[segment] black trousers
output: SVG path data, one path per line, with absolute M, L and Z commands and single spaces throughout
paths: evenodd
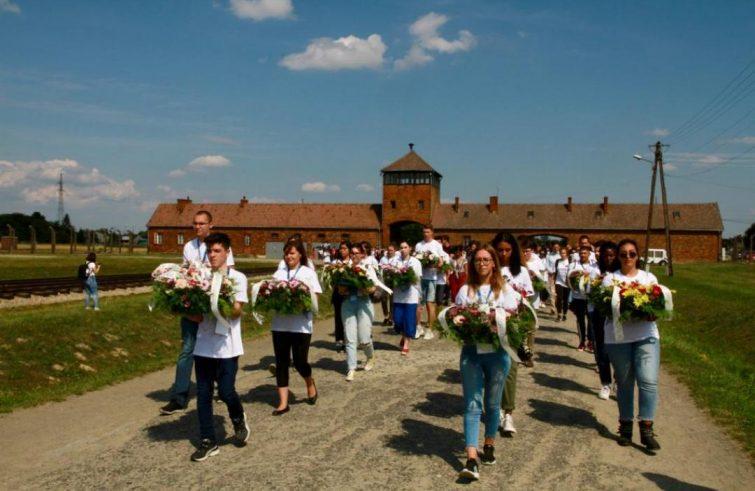
M 557 314 L 565 316 L 568 310 L 569 288 L 565 286 L 556 285 L 556 306 Z
M 332 294 L 331 301 L 334 307 L 335 329 L 335 338 L 336 342 L 344 342 L 345 338 L 344 331 L 344 327 L 341 312 L 341 306 L 344 300 L 342 296 L 338 292 L 334 287 Z
M 220 398 L 226 405 L 231 419 L 235 422 L 243 418 L 244 414 L 242 405 L 235 387 L 235 381 L 238 368 L 238 357 L 228 358 L 210 358 L 198 356 L 194 356 L 194 362 L 197 386 L 197 404 L 201 438 L 215 441 L 215 435 L 213 417 L 213 405 L 212 398 L 215 384 L 217 384 Z
M 604 330 L 605 318 L 596 310 L 592 312 L 592 331 L 594 343 L 594 353 L 596 362 L 599 370 L 600 379 L 603 386 L 608 385 L 612 382 L 610 361 L 605 346 L 604 337 Z
M 308 354 L 311 338 L 311 334 L 272 331 L 272 333 L 275 357 L 276 361 L 276 381 L 278 387 L 288 387 L 289 383 L 289 370 L 291 357 L 293 357 L 293 362 L 294 366 L 301 376 L 305 378 L 311 377 L 312 371 L 311 367 L 308 361 Z
M 572 299 L 571 305 L 577 318 L 577 322 L 579 331 L 579 339 L 580 344 L 585 344 L 586 339 L 587 335 L 587 300 L 581 299 Z

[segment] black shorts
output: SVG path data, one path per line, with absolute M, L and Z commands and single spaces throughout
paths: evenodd
M 447 284 L 436 284 L 435 291 L 436 294 L 435 303 L 441 305 L 445 305 L 449 291 Z

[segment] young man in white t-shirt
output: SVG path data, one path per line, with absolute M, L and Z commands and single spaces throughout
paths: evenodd
M 171 389 L 171 400 L 160 409 L 161 414 L 168 415 L 185 410 L 188 404 L 189 394 L 193 364 L 193 354 L 197 336 L 198 324 L 185 317 L 181 317 L 181 331 L 182 347 L 177 360 L 175 379 Z M 208 248 L 204 241 L 210 233 L 213 226 L 211 212 L 204 210 L 199 210 L 192 219 L 196 237 L 184 245 L 183 252 L 183 263 L 200 262 L 209 265 Z M 230 269 L 235 265 L 232 252 L 229 248 L 226 263 Z
M 225 326 L 211 313 L 189 317 L 191 321 L 199 323 L 194 353 L 197 387 L 197 403 L 201 442 L 199 447 L 190 458 L 194 461 L 200 462 L 220 453 L 216 442 L 213 415 L 213 393 L 217 383 L 219 397 L 226 404 L 234 430 L 234 436 L 238 444 L 245 445 L 250 431 L 242 405 L 235 388 L 235 382 L 238 369 L 238 358 L 244 353 L 241 334 L 241 318 L 244 303 L 248 303 L 247 286 L 247 279 L 244 274 L 229 268 L 227 264 L 230 240 L 226 234 L 216 233 L 207 236 L 208 257 L 214 276 L 219 274 L 233 280 L 233 309 Z
M 393 302 L 391 295 L 385 294 L 381 297 L 381 305 L 384 318 L 383 325 L 388 326 L 393 325 L 393 310 L 392 306 Z M 397 256 L 399 256 L 396 251 L 397 248 L 395 243 L 390 243 L 379 261 L 379 272 L 383 266 L 393 266 L 397 261 Z
M 416 335 L 417 340 L 422 334 L 426 340 L 433 339 L 434 336 L 431 327 L 434 323 L 436 319 L 436 289 L 438 274 L 438 267 L 427 266 L 422 268 L 421 289 L 421 293 L 420 304 L 426 307 L 427 315 L 427 327 L 423 328 L 420 321 L 421 317 L 421 309 L 417 310 L 418 321 L 417 323 L 418 327 Z M 438 259 L 438 265 L 439 267 L 444 253 L 442 245 L 438 241 L 434 240 L 434 230 L 431 224 L 427 224 L 423 226 L 423 240 L 415 245 L 415 254 L 419 256 L 423 253 L 428 252 L 433 253 Z

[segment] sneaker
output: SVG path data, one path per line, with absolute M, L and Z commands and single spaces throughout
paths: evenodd
M 246 445 L 247 440 L 249 439 L 250 433 L 250 429 L 248 425 L 247 420 L 245 413 L 243 413 L 242 417 L 236 421 L 232 421 L 234 429 L 234 436 L 238 443 L 242 445 Z
M 496 459 L 494 453 L 494 445 L 484 445 L 483 450 L 483 454 L 481 458 L 482 464 L 487 465 L 492 465 L 496 464 Z
M 459 477 L 468 479 L 473 480 L 479 480 L 479 468 L 476 459 L 468 459 L 463 469 L 459 473 Z
M 91 307 L 87 306 L 86 305 L 85 310 L 91 310 Z
M 162 415 L 170 415 L 179 412 L 184 412 L 186 408 L 182 405 L 173 400 L 172 400 L 167 404 L 159 409 Z
M 355 374 L 355 370 L 348 370 L 346 377 L 346 381 L 349 382 L 353 381 L 354 379 Z
M 345 352 L 345 346 L 343 342 L 344 341 L 336 341 L 335 348 L 337 353 L 344 352 Z
M 611 387 L 608 385 L 604 385 L 601 389 L 598 395 L 599 399 L 606 400 L 610 399 L 611 391 Z
M 503 421 L 503 432 L 511 436 L 512 434 L 517 432 L 513 422 L 513 418 L 512 414 L 505 414 Z
M 205 460 L 210 457 L 217 455 L 219 453 L 219 449 L 216 443 L 209 439 L 203 439 L 201 443 L 199 448 L 191 455 L 191 460 L 197 462 L 201 462 Z
M 433 331 L 429 329 L 425 330 L 423 339 L 426 340 L 431 340 L 435 338 Z
M 102 310 L 98 307 L 96 307 L 92 310 L 97 311 L 99 311 Z
M 416 331 L 415 338 L 415 339 L 419 339 L 425 335 L 425 331 L 423 327 L 419 326 L 418 327 Z
M 369 371 L 373 369 L 374 367 L 375 362 L 374 361 L 374 356 L 367 360 L 363 368 L 365 372 L 366 371 Z

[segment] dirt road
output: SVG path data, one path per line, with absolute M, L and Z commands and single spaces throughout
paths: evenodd
M 360 371 L 352 384 L 346 383 L 343 356 L 332 351 L 332 320 L 318 323 L 310 357 L 321 396 L 316 406 L 294 403 L 291 412 L 279 418 L 270 415 L 275 398 L 274 380 L 265 369 L 273 359 L 269 336 L 248 343 L 237 382 L 253 431 L 248 447 L 238 449 L 228 441 L 222 445 L 220 455 L 200 464 L 189 461 L 198 434 L 194 401 L 186 414 L 165 417 L 157 415 L 174 373 L 169 369 L 59 403 L 20 411 L 0 417 L 0 488 L 136 488 L 197 487 L 308 489 L 444 489 L 458 485 L 456 474 L 463 462 L 462 404 L 457 347 L 447 341 L 416 341 L 408 358 L 400 357 L 396 337 L 375 326 L 378 368 L 368 373 Z M 682 385 L 663 372 L 660 387 L 661 401 L 656 425 L 662 449 L 657 455 L 647 455 L 640 446 L 620 447 L 614 442 L 617 415 L 616 402 L 597 399 L 598 380 L 591 354 L 575 351 L 576 333 L 572 323 L 555 323 L 545 318 L 539 331 L 535 369 L 520 368 L 515 438 L 497 440 L 498 465 L 482 468 L 482 480 L 472 486 L 488 489 L 755 489 L 755 473 L 745 454 L 696 408 Z M 223 403 L 215 405 L 217 423 L 224 426 L 223 441 L 232 433 Z M 292 391 L 302 400 L 307 394 L 299 376 L 292 376 Z

